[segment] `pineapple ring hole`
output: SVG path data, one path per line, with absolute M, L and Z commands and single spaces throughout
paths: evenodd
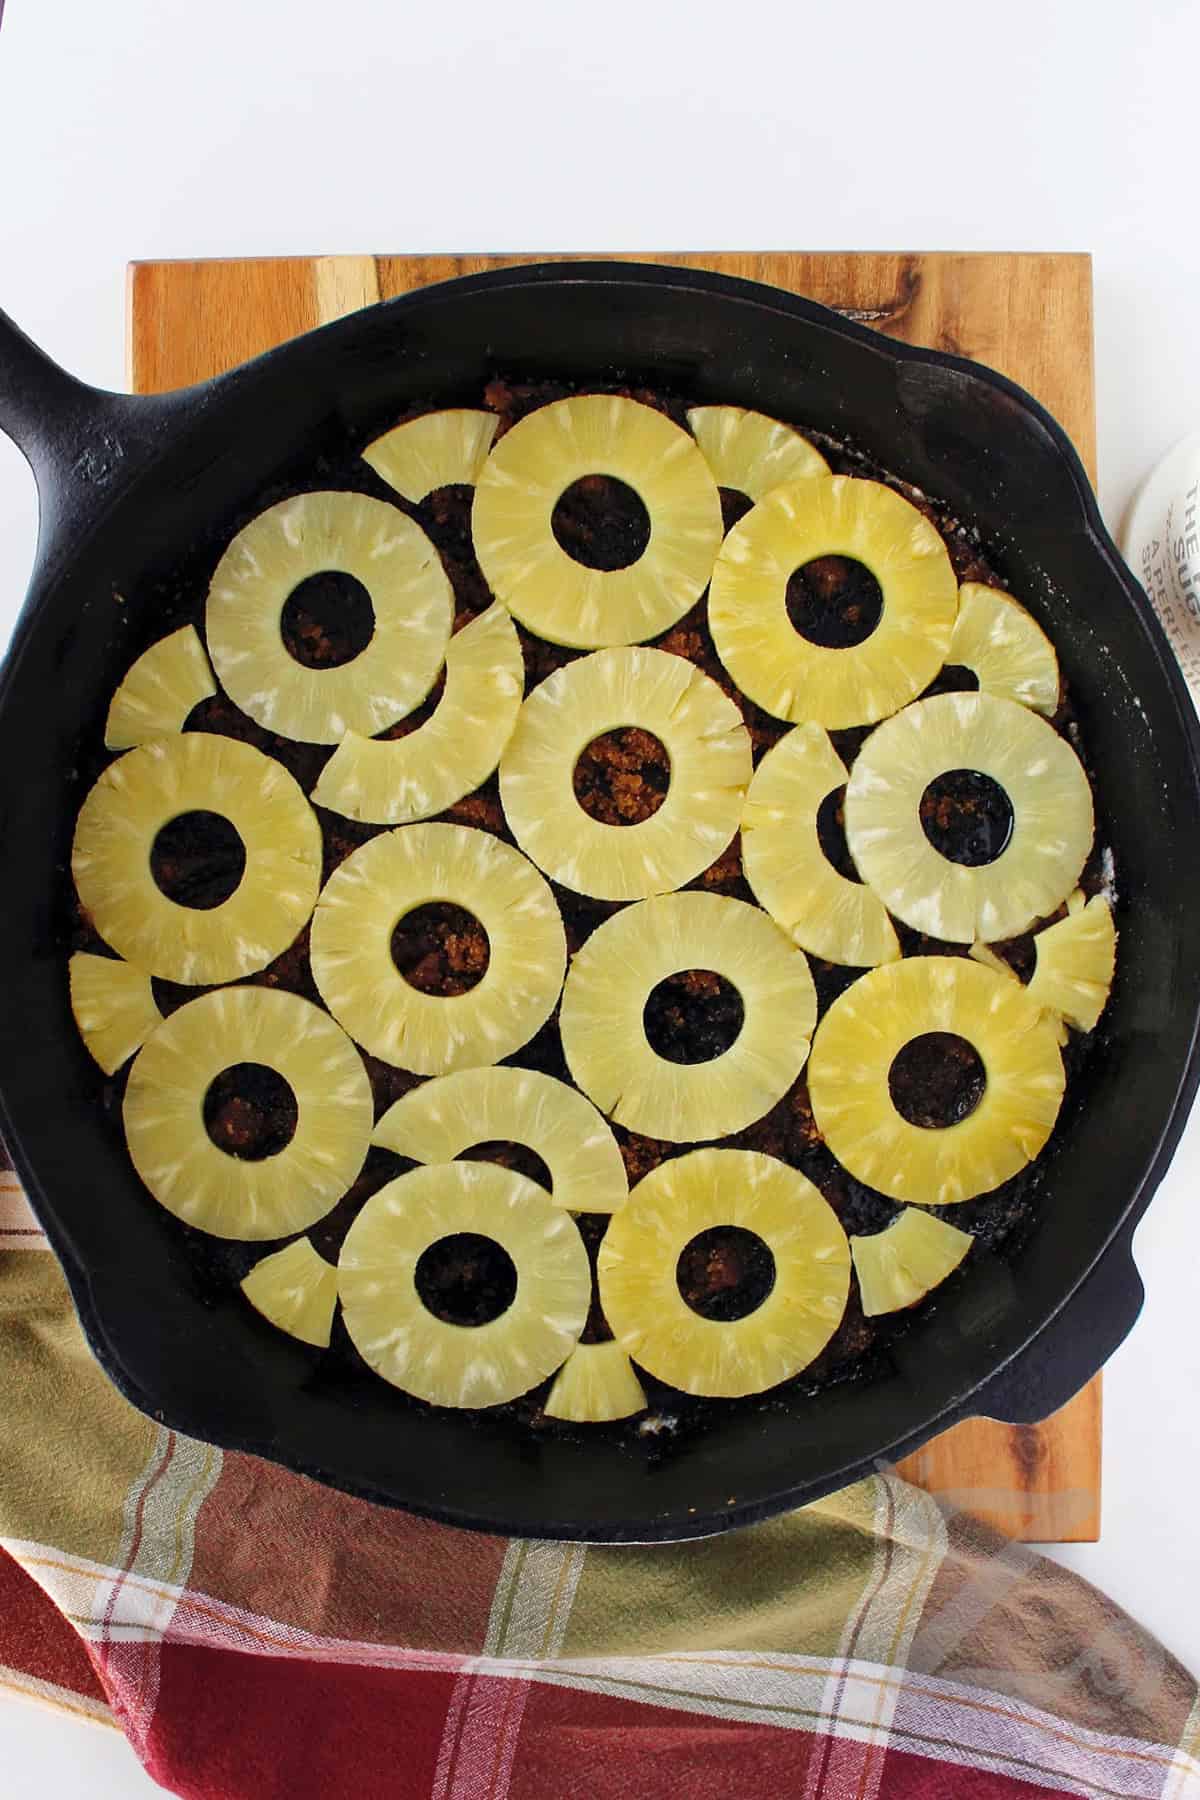
M 731 1225 L 711 1227 L 694 1236 L 682 1249 L 676 1267 L 676 1281 L 685 1303 L 703 1318 L 721 1323 L 732 1323 L 756 1311 L 769 1296 L 776 1282 L 776 1262 L 766 1242 L 753 1231 Z
M 895 1055 L 888 1074 L 889 1093 L 896 1110 L 909 1124 L 927 1129 L 944 1129 L 957 1124 L 971 1115 L 982 1100 L 987 1085 L 986 1068 L 978 1052 L 968 1039 L 954 1033 L 934 1031 L 914 1037 Z
M 800 636 L 820 647 L 847 649 L 862 643 L 878 626 L 883 610 L 883 591 L 877 579 L 867 566 L 856 559 L 835 555 L 814 558 L 793 571 L 787 582 L 786 604 L 789 621 Z
M 246 848 L 234 824 L 221 814 L 206 810 L 192 810 L 177 815 L 160 828 L 151 846 L 149 860 L 152 877 L 165 898 L 195 910 L 211 910 L 227 901 L 240 885 L 246 867 Z
M 204 1126 L 212 1143 L 227 1154 L 241 1161 L 260 1161 L 284 1151 L 297 1130 L 299 1111 L 295 1093 L 284 1077 L 268 1065 L 247 1062 L 229 1066 L 216 1076 L 205 1093 L 202 1109 Z
M 332 669 L 354 660 L 367 648 L 375 631 L 375 615 L 369 591 L 363 583 L 346 571 L 326 570 L 306 577 L 290 592 L 280 615 L 280 634 L 287 652 L 299 665 L 316 670 Z
M 528 1145 L 505 1140 L 479 1142 L 462 1150 L 454 1160 L 488 1162 L 510 1170 L 532 1181 L 548 1192 L 553 1192 L 553 1179 L 551 1171 L 541 1156 Z
M 670 786 L 671 760 L 667 748 L 657 736 L 639 727 L 619 727 L 594 737 L 582 750 L 573 771 L 573 788 L 576 800 L 584 812 L 599 823 L 616 826 L 635 825 L 652 817 L 664 803 Z
M 961 768 L 946 771 L 928 784 L 920 800 L 919 813 L 923 830 L 932 847 L 950 862 L 972 868 L 991 864 L 1005 851 L 1012 834 L 1015 814 L 1007 792 L 992 777 L 978 771 Z
M 818 809 L 816 823 L 818 841 L 823 855 L 839 875 L 855 884 L 862 885 L 862 881 L 849 850 L 844 828 L 844 803 L 846 788 L 844 783 L 827 794 Z
M 651 990 L 643 1010 L 643 1026 L 650 1048 L 663 1059 L 677 1064 L 692 1065 L 713 1060 L 729 1050 L 743 1029 L 745 1005 L 736 987 L 717 972 L 705 969 L 688 969 L 668 976 Z
M 392 930 L 391 953 L 395 967 L 409 985 L 419 992 L 437 997 L 455 997 L 471 991 L 485 977 L 490 961 L 490 941 L 483 923 L 466 909 L 452 902 L 434 901 L 420 905 L 403 915 Z
M 518 1280 L 516 1267 L 507 1251 L 496 1240 L 470 1231 L 439 1238 L 422 1252 L 415 1265 L 414 1282 L 418 1296 L 428 1311 L 441 1321 L 462 1327 L 477 1327 L 492 1322 L 508 1310 L 516 1296 Z
M 597 473 L 583 476 L 568 485 L 555 503 L 550 520 L 552 532 L 561 549 L 576 562 L 591 569 L 609 572 L 630 566 L 643 556 L 651 537 L 651 519 L 643 500 L 632 487 L 614 476 Z

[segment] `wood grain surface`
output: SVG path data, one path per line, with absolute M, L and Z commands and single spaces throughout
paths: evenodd
M 1094 480 L 1095 459 L 1091 263 L 1083 254 L 769 253 L 639 255 L 635 260 L 719 270 L 807 295 L 889 335 L 989 363 L 1034 393 L 1067 429 Z M 409 289 L 471 273 L 556 257 L 438 256 L 362 256 L 139 263 L 129 271 L 128 362 L 135 391 L 159 391 L 198 382 L 314 326 Z M 977 1420 L 958 1426 L 901 1464 L 901 1472 L 952 1505 L 985 1518 L 1013 1537 L 1034 1541 L 1092 1541 L 1100 1535 L 1101 1385 L 1099 1377 L 1072 1402 L 1041 1425 L 1014 1428 Z

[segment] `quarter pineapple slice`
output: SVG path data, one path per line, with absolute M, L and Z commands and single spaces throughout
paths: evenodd
M 501 764 L 501 796 L 507 821 L 521 847 L 548 875 L 573 890 L 603 899 L 631 900 L 681 887 L 711 864 L 734 838 L 752 770 L 751 740 L 739 710 L 714 681 L 684 658 L 642 647 L 607 649 L 564 666 L 540 684 L 525 702 Z M 670 758 L 669 789 L 657 812 L 633 825 L 610 825 L 588 815 L 576 798 L 572 781 L 579 756 L 592 740 L 620 727 L 637 726 L 659 738 Z
M 375 440 L 363 452 L 364 459 L 385 482 L 412 503 L 419 503 L 432 491 L 448 485 L 474 485 L 495 437 L 499 419 L 490 412 L 468 409 L 446 409 L 406 421 Z
M 550 888 L 523 855 L 484 831 L 438 823 L 404 827 L 373 838 L 341 863 L 323 890 L 310 931 L 312 977 L 330 1011 L 364 1049 L 394 1065 L 430 1076 L 491 1064 L 514 1052 L 540 1028 L 552 1011 L 561 988 L 567 952 L 562 921 Z M 482 979 L 467 992 L 444 997 L 421 992 L 406 981 L 391 958 L 394 927 L 414 909 L 435 901 L 459 905 L 481 922 L 489 939 L 490 959 Z
M 385 1380 L 427 1402 L 453 1407 L 489 1407 L 515 1398 L 550 1375 L 577 1344 L 591 1303 L 591 1274 L 586 1250 L 575 1223 L 539 1187 L 517 1174 L 491 1164 L 460 1162 L 417 1168 L 388 1184 L 367 1202 L 345 1238 L 338 1267 L 338 1285 L 346 1328 L 364 1360 Z M 417 1266 L 424 1252 L 443 1240 L 462 1234 L 481 1236 L 501 1245 L 516 1269 L 516 1293 L 511 1305 L 488 1323 L 467 1326 L 449 1322 L 430 1311 L 417 1291 Z
M 218 691 L 196 629 L 188 625 L 153 644 L 133 663 L 114 694 L 106 720 L 105 747 L 115 751 L 131 748 L 153 737 L 179 733 L 193 707 Z
M 229 981 L 261 969 L 290 945 L 313 911 L 320 882 L 322 843 L 317 819 L 295 780 L 283 766 L 245 743 L 208 733 L 188 733 L 149 741 L 110 764 L 87 795 L 76 823 L 71 866 L 79 897 L 101 937 L 124 958 L 148 974 L 183 983 L 204 984 Z M 179 904 L 160 890 L 151 869 L 151 852 L 159 830 L 176 818 L 193 811 L 218 813 L 234 825 L 245 850 L 245 868 L 238 886 L 222 904 L 204 909 Z
M 464 1069 L 420 1085 L 394 1103 L 377 1123 L 371 1142 L 422 1163 L 450 1162 L 475 1145 L 503 1140 L 523 1144 L 540 1156 L 551 1174 L 555 1204 L 573 1212 L 610 1213 L 624 1204 L 629 1189 L 620 1150 L 607 1123 L 581 1093 L 546 1074 L 517 1067 Z
M 643 1410 L 647 1404 L 646 1395 L 625 1350 L 614 1341 L 577 1345 L 556 1377 L 544 1408 L 547 1417 L 575 1423 L 597 1423 L 621 1420 Z
M 583 649 L 635 643 L 667 630 L 698 600 L 709 580 L 723 531 L 719 493 L 705 460 L 690 435 L 653 408 L 614 395 L 583 395 L 552 403 L 528 415 L 503 435 L 480 472 L 473 505 L 473 537 L 479 564 L 495 595 L 531 630 L 553 642 Z M 590 475 L 612 476 L 636 491 L 650 516 L 651 535 L 644 553 L 630 565 L 610 571 L 584 567 L 559 546 L 551 524 L 556 503 L 571 484 Z
M 751 782 L 742 819 L 742 857 L 744 874 L 758 901 L 797 944 L 810 953 L 837 964 L 871 966 L 899 958 L 900 946 L 883 903 L 870 887 L 847 879 L 827 860 L 818 837 L 818 814 L 825 797 L 844 785 L 847 772 L 823 727 L 815 724 L 799 725 L 763 756 Z
M 1107 1002 L 1113 980 L 1117 937 L 1108 900 L 1099 894 L 1083 905 L 1078 905 L 1062 920 L 1039 933 L 1033 938 L 1037 962 L 1026 992 L 1034 1003 L 1084 1032 L 1095 1028 Z
M 916 956 L 870 970 L 835 1000 L 817 1027 L 807 1079 L 815 1120 L 834 1156 L 859 1180 L 894 1199 L 924 1205 L 950 1205 L 987 1192 L 1020 1171 L 1045 1145 L 1059 1112 L 1066 1079 L 1054 1029 L 1020 984 L 965 957 Z M 894 1059 L 911 1040 L 932 1033 L 951 1033 L 971 1043 L 983 1063 L 987 1083 L 977 1107 L 954 1125 L 933 1129 L 911 1123 L 898 1112 L 890 1094 L 889 1075 Z
M 340 1027 L 314 1004 L 286 991 L 254 986 L 219 989 L 192 1000 L 170 1015 L 146 1041 L 130 1072 L 123 1111 L 126 1138 L 134 1165 L 151 1194 L 169 1211 L 189 1225 L 221 1237 L 246 1241 L 277 1238 L 307 1229 L 329 1211 L 357 1176 L 368 1148 L 373 1112 L 371 1088 L 360 1057 Z M 291 1140 L 276 1153 L 253 1161 L 219 1149 L 206 1129 L 202 1108 L 210 1086 L 227 1069 L 244 1064 L 266 1065 L 289 1085 L 297 1107 L 297 1125 Z
M 881 1232 L 849 1238 L 864 1316 L 873 1317 L 913 1306 L 949 1276 L 966 1257 L 974 1241 L 971 1235 L 915 1208 L 906 1208 Z
M 601 1302 L 617 1341 L 634 1360 L 658 1378 L 691 1394 L 733 1397 L 760 1392 L 790 1378 L 813 1361 L 832 1336 L 844 1314 L 849 1288 L 850 1254 L 846 1236 L 833 1210 L 805 1176 L 774 1158 L 757 1152 L 705 1149 L 660 1164 L 633 1189 L 628 1206 L 615 1217 L 599 1247 L 598 1270 Z M 774 1285 L 761 1305 L 737 1320 L 719 1321 L 696 1313 L 681 1294 L 676 1272 L 682 1252 L 697 1235 L 720 1227 L 735 1227 L 761 1238 L 774 1260 Z
M 328 1348 L 337 1300 L 337 1273 L 335 1267 L 319 1254 L 308 1240 L 301 1237 L 281 1250 L 264 1257 L 241 1282 L 242 1293 L 265 1319 L 286 1333 L 314 1347 Z
M 402 719 L 427 696 L 441 666 L 453 622 L 453 594 L 435 547 L 416 523 L 397 508 L 356 492 L 309 492 L 273 505 L 240 531 L 228 547 L 213 576 L 205 612 L 208 646 L 220 682 L 235 703 L 266 729 L 300 742 L 337 743 L 351 729 L 369 737 Z M 352 575 L 368 590 L 374 615 L 374 633 L 363 652 L 338 666 L 315 668 L 302 665 L 288 652 L 280 628 L 286 600 L 308 578 L 332 571 Z
M 355 820 L 388 825 L 417 822 L 444 810 L 480 785 L 494 772 L 516 724 L 524 687 L 524 663 L 519 639 L 508 612 L 496 604 L 453 636 L 446 652 L 446 688 L 432 717 L 405 737 L 380 741 L 349 731 L 325 767 L 311 795 L 316 803 Z
M 135 1052 L 161 1021 L 161 1014 L 154 998 L 150 976 L 126 962 L 81 952 L 72 955 L 69 965 L 70 1004 L 79 1032 L 88 1051 L 106 1074 L 114 1074 Z
M 970 669 L 977 677 L 981 691 L 1029 706 L 1049 717 L 1057 710 L 1060 688 L 1057 658 L 1053 645 L 1026 609 L 1009 594 L 982 584 L 964 583 L 959 589 L 959 608 L 947 660 Z
M 777 485 L 808 475 L 830 473 L 827 462 L 807 439 L 790 427 L 757 412 L 730 405 L 693 407 L 687 414 L 688 424 L 718 486 L 744 493 L 755 503 Z
M 804 1066 L 818 1007 L 806 957 L 764 913 L 742 902 L 705 893 L 687 892 L 648 900 L 619 912 L 596 929 L 573 960 L 564 987 L 560 1015 L 561 1042 L 573 1078 L 604 1114 L 640 1134 L 679 1143 L 713 1139 L 741 1130 L 765 1114 L 785 1093 Z M 739 992 L 745 1012 L 740 1032 L 728 1049 L 711 1060 L 684 1065 L 660 1056 L 648 1042 L 643 1021 L 646 1003 L 656 986 L 671 975 L 690 969 L 710 970 L 723 977 Z
M 1073 749 L 1052 727 L 1025 706 L 984 693 L 952 693 L 920 701 L 878 728 L 860 751 L 850 775 L 845 800 L 846 837 L 856 865 L 896 917 L 930 936 L 955 943 L 1004 940 L 1057 909 L 1077 881 L 1093 839 L 1093 801 L 1087 777 Z M 995 860 L 978 866 L 963 866 L 944 857 L 926 837 L 919 814 L 922 795 L 938 776 L 961 769 L 990 776 L 1006 793 L 1014 816 L 1009 841 Z
M 881 484 L 842 476 L 810 476 L 772 489 L 727 535 L 715 565 L 709 596 L 709 622 L 717 652 L 731 677 L 749 698 L 780 719 L 817 722 L 832 730 L 872 723 L 898 710 L 927 686 L 946 661 L 957 607 L 957 583 L 944 542 L 934 526 L 897 492 Z M 882 614 L 872 634 L 850 648 L 826 647 L 809 641 L 793 628 L 786 607 L 789 576 L 811 561 L 831 556 L 853 559 L 869 569 L 882 591 Z

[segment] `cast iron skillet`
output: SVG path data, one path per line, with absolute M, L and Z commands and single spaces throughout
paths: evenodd
M 565 1538 L 664 1540 L 714 1532 L 819 1496 L 973 1412 L 1017 1422 L 1043 1418 L 1088 1379 L 1130 1330 L 1143 1296 L 1131 1253 L 1132 1231 L 1168 1165 L 1196 1085 L 1200 939 L 1189 914 L 1200 885 L 1200 769 L 1196 717 L 1165 637 L 1105 533 L 1080 464 L 1060 428 L 1013 384 L 970 363 L 892 343 L 813 304 L 746 281 L 667 268 L 596 263 L 532 267 L 451 282 L 370 309 L 293 342 L 209 385 L 152 400 L 100 393 L 73 381 L 0 316 L 0 423 L 24 449 L 37 476 L 42 521 L 34 576 L 0 683 L 5 883 L 0 952 L 0 1127 L 68 1277 L 89 1340 L 114 1381 L 139 1408 L 195 1436 L 269 1457 L 348 1490 L 466 1526 Z M 846 437 L 980 525 L 999 569 L 1050 629 L 1072 687 L 1120 873 L 1121 957 L 1105 1042 L 1053 1139 L 1040 1220 L 1015 1265 L 984 1257 L 899 1339 L 875 1375 L 773 1408 L 733 1409 L 686 1442 L 625 1452 L 605 1437 L 535 1441 L 504 1421 L 424 1411 L 377 1381 L 325 1380 L 311 1352 L 263 1329 L 238 1297 L 203 1299 L 168 1221 L 136 1179 L 69 1016 L 59 920 L 83 744 L 99 742 L 107 695 L 151 629 L 156 580 L 197 544 L 219 547 L 219 531 L 274 483 L 304 477 L 320 447 L 363 443 L 412 401 L 473 403 L 495 369 L 599 381 L 617 371 L 706 400 L 735 402 Z

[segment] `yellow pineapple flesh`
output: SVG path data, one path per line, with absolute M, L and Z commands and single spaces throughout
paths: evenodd
M 868 971 L 834 1001 L 817 1028 L 807 1073 L 815 1121 L 832 1153 L 855 1178 L 896 1200 L 924 1205 L 950 1205 L 992 1190 L 1026 1166 L 1043 1149 L 1058 1115 L 1066 1079 L 1055 1031 L 1019 983 L 964 957 L 915 956 Z M 892 1100 L 888 1077 L 897 1055 L 914 1039 L 935 1032 L 964 1037 L 981 1059 L 985 1075 L 984 1093 L 972 1112 L 945 1128 L 920 1126 L 903 1117 Z
M 170 1015 L 146 1041 L 131 1069 L 123 1105 L 126 1140 L 135 1168 L 156 1200 L 183 1222 L 217 1236 L 244 1241 L 272 1239 L 305 1230 L 328 1212 L 357 1177 L 369 1145 L 373 1111 L 371 1089 L 361 1058 L 342 1029 L 313 1003 L 288 992 L 255 985 L 219 989 L 192 1000 Z M 289 1085 L 298 1110 L 295 1133 L 281 1150 L 258 1159 L 241 1158 L 217 1146 L 204 1122 L 204 1099 L 219 1074 L 241 1064 L 265 1065 Z
M 806 1177 L 774 1158 L 755 1152 L 706 1148 L 660 1164 L 635 1187 L 626 1208 L 613 1219 L 599 1248 L 598 1271 L 601 1303 L 617 1342 L 635 1362 L 663 1381 L 690 1394 L 734 1397 L 760 1392 L 794 1376 L 820 1353 L 843 1318 L 849 1289 L 850 1254 L 846 1236 L 831 1207 Z M 774 1261 L 774 1282 L 763 1303 L 740 1318 L 727 1321 L 704 1317 L 683 1298 L 677 1276 L 680 1257 L 693 1238 L 723 1226 L 750 1232 L 762 1240 Z
M 338 866 L 323 890 L 311 926 L 311 966 L 316 985 L 329 1010 L 364 1049 L 394 1065 L 432 1076 L 495 1063 L 519 1049 L 547 1020 L 559 996 L 566 960 L 565 930 L 551 890 L 526 857 L 487 832 L 455 825 L 427 823 L 398 828 L 370 840 Z M 484 926 L 491 951 L 484 977 L 466 993 L 430 995 L 409 984 L 393 962 L 391 946 L 395 926 L 413 910 L 437 901 L 462 907 Z
M 417 504 L 433 491 L 448 485 L 474 485 L 491 447 L 499 421 L 494 413 L 470 409 L 445 409 L 408 420 L 373 441 L 363 452 L 363 458 L 386 483 L 409 501 Z
M 452 626 L 454 595 L 436 550 L 419 526 L 398 508 L 357 492 L 309 492 L 278 503 L 254 519 L 231 541 L 214 574 L 205 611 L 208 648 L 221 685 L 240 708 L 268 730 L 302 742 L 338 743 L 349 730 L 369 737 L 397 723 L 425 699 L 441 667 Z M 360 654 L 335 666 L 309 667 L 296 660 L 286 647 L 280 624 L 288 598 L 308 578 L 338 572 L 357 579 L 369 594 L 374 617 L 373 635 Z
M 746 494 L 754 503 L 781 483 L 814 474 L 829 475 L 829 465 L 813 445 L 793 428 L 757 412 L 730 405 L 693 407 L 687 414 L 688 424 L 718 486 Z
M 636 643 L 665 631 L 696 603 L 708 583 L 723 530 L 718 488 L 693 438 L 659 411 L 615 395 L 581 395 L 544 406 L 517 423 L 499 440 L 480 472 L 473 505 L 472 528 L 477 560 L 493 592 L 528 629 L 554 642 L 582 649 Z M 645 506 L 652 528 L 644 553 L 628 566 L 607 570 L 583 566 L 560 547 L 551 525 L 555 506 L 568 486 L 595 474 L 615 478 L 633 489 Z
M 314 1347 L 328 1348 L 337 1301 L 337 1269 L 323 1258 L 307 1239 L 302 1238 L 263 1258 L 241 1282 L 242 1292 L 260 1314 L 280 1330 Z
M 1036 967 L 1025 992 L 1036 1005 L 1058 1016 L 1081 1031 L 1091 1031 L 1096 1026 L 1108 1000 L 1114 973 L 1117 936 L 1108 899 L 1098 894 L 1085 904 L 1034 936 Z
M 985 585 L 964 582 L 959 591 L 959 608 L 947 659 L 951 664 L 965 666 L 977 676 L 980 690 L 1033 708 L 1050 717 L 1058 708 L 1060 685 L 1057 657 L 1052 643 L 1026 609 L 1009 594 Z
M 766 914 L 742 902 L 704 893 L 688 892 L 651 899 L 622 910 L 598 927 L 573 959 L 563 992 L 559 1023 L 564 1053 L 573 1078 L 602 1112 L 633 1131 L 677 1143 L 714 1139 L 738 1131 L 762 1117 L 787 1091 L 804 1066 L 818 1007 L 807 959 Z M 695 969 L 715 972 L 736 988 L 745 1010 L 741 1029 L 729 1048 L 709 1061 L 685 1064 L 659 1056 L 647 1039 L 644 1022 L 645 1005 L 657 985 L 674 974 Z
M 906 1208 L 881 1232 L 849 1238 L 864 1316 L 874 1317 L 913 1306 L 947 1278 L 962 1262 L 975 1242 L 970 1234 L 915 1208 Z
M 957 944 L 1008 939 L 1057 909 L 1077 881 L 1093 839 L 1093 802 L 1086 774 L 1070 745 L 1028 707 L 984 693 L 951 693 L 920 701 L 880 726 L 865 743 L 852 768 L 845 798 L 845 833 L 856 867 L 894 916 L 932 937 Z M 961 769 L 989 776 L 1006 793 L 1013 815 L 1011 835 L 997 858 L 976 867 L 952 862 L 926 837 L 918 812 L 924 791 L 938 776 Z
M 452 1161 L 473 1146 L 501 1140 L 526 1145 L 543 1160 L 551 1175 L 554 1204 L 573 1212 L 610 1213 L 624 1204 L 629 1189 L 620 1150 L 608 1124 L 586 1097 L 563 1082 L 541 1072 L 507 1067 L 464 1069 L 424 1083 L 396 1101 L 378 1121 L 371 1142 L 414 1160 L 428 1164 Z
M 197 632 L 189 624 L 155 643 L 134 662 L 115 692 L 108 711 L 105 732 L 105 747 L 115 751 L 130 748 L 162 735 L 180 733 L 190 712 L 199 702 L 216 694 L 216 685 Z
M 883 902 L 869 886 L 847 879 L 827 860 L 818 835 L 818 814 L 826 797 L 845 784 L 847 772 L 824 729 L 817 724 L 799 725 L 763 756 L 750 785 L 742 818 L 742 858 L 745 877 L 759 902 L 796 943 L 809 953 L 841 965 L 872 966 L 899 958 L 900 946 Z
M 613 1340 L 599 1343 L 579 1344 L 571 1354 L 556 1377 L 544 1407 L 545 1416 L 573 1423 L 602 1423 L 625 1419 L 643 1410 L 647 1404 L 645 1392 L 624 1349 Z
M 841 476 L 811 476 L 773 488 L 728 534 L 716 561 L 709 596 L 709 623 L 716 649 L 728 673 L 748 697 L 775 717 L 796 722 L 813 721 L 834 730 L 872 723 L 898 710 L 926 687 L 946 661 L 957 607 L 957 583 L 942 536 L 907 500 L 883 484 Z M 794 630 L 787 611 L 788 578 L 811 561 L 834 556 L 861 562 L 878 581 L 883 603 L 878 625 L 861 643 L 845 648 L 818 645 Z
M 345 1238 L 338 1266 L 338 1286 L 345 1324 L 361 1356 L 380 1377 L 425 1401 L 450 1407 L 489 1407 L 516 1398 L 546 1378 L 566 1359 L 580 1337 L 591 1302 L 591 1274 L 586 1250 L 575 1223 L 535 1183 L 491 1163 L 457 1162 L 419 1167 L 396 1179 L 369 1199 Z M 456 1324 L 436 1315 L 424 1303 L 415 1280 L 420 1259 L 432 1246 L 461 1233 L 484 1237 L 500 1245 L 514 1264 L 517 1288 L 511 1304 L 494 1319 L 477 1325 Z
M 160 1022 L 162 1016 L 154 998 L 150 976 L 126 962 L 79 951 L 69 959 L 70 1002 L 75 1021 L 86 1048 L 105 1073 L 112 1074 L 128 1060 Z
M 638 899 L 679 888 L 710 865 L 734 838 L 752 770 L 751 740 L 740 712 L 713 680 L 685 659 L 654 648 L 607 649 L 564 666 L 536 687 L 525 702 L 501 762 L 500 787 L 506 819 L 522 849 L 552 878 L 577 892 L 612 900 Z M 573 782 L 577 761 L 589 743 L 608 732 L 633 725 L 658 737 L 670 759 L 669 788 L 657 812 L 635 824 L 612 825 L 590 816 L 576 798 Z
M 148 974 L 182 983 L 207 984 L 233 980 L 263 968 L 290 945 L 313 911 L 320 881 L 322 842 L 316 818 L 296 781 L 282 765 L 240 741 L 200 732 L 157 738 L 124 754 L 102 773 L 79 810 L 72 852 L 72 871 L 79 897 L 101 937 L 122 957 Z M 151 870 L 151 852 L 160 829 L 188 812 L 217 812 L 234 826 L 245 850 L 245 868 L 237 888 L 217 906 L 200 909 L 171 900 L 159 887 Z
M 313 802 L 357 821 L 398 825 L 420 821 L 448 808 L 483 783 L 494 772 L 516 724 L 524 687 L 524 662 L 516 630 L 508 613 L 497 604 L 453 636 L 446 651 L 446 687 L 431 718 L 407 735 L 383 741 L 348 732 L 322 772 L 312 794 Z

